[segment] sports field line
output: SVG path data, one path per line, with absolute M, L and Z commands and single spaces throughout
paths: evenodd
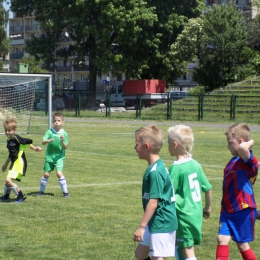
M 117 154 L 111 154 L 99 153 L 83 151 L 71 150 L 67 152 L 67 157 L 69 154 L 70 153 L 76 153 L 90 155 L 99 156 L 112 157 L 116 157 L 132 159 L 132 158 L 135 159 L 138 157 L 136 156 Z M 225 165 L 221 166 L 220 165 L 216 165 L 200 164 L 200 165 L 204 167 L 208 167 L 215 168 L 224 169 Z M 172 162 L 175 160 L 164 159 L 162 158 L 164 162 Z
M 140 181 L 131 181 L 127 182 L 119 182 L 111 183 L 113 182 L 105 183 L 90 183 L 76 184 L 72 184 L 68 185 L 69 190 L 70 188 L 74 188 L 95 187 L 101 187 L 110 186 L 112 187 L 116 185 L 122 185 L 126 186 L 129 185 L 133 185 L 138 184 L 136 185 L 140 185 L 143 183 Z M 35 186 L 33 187 L 21 187 L 23 191 L 24 190 L 30 190 L 34 189 L 38 191 L 39 186 L 35 187 Z M 48 189 L 60 188 L 60 186 L 58 185 L 48 185 Z M 220 180 L 223 178 L 221 177 L 219 177 L 214 178 L 208 178 L 208 180 Z

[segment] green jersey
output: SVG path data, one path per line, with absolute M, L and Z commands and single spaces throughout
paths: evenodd
M 158 199 L 158 206 L 154 214 L 150 220 L 148 226 L 150 233 L 164 233 L 171 232 L 177 229 L 178 226 L 177 221 L 175 205 L 175 197 L 173 188 L 171 180 L 167 169 L 161 158 L 147 168 L 143 176 L 142 195 L 143 208 L 145 212 L 145 210 L 150 198 L 151 199 Z
M 52 129 L 47 130 L 43 138 L 43 140 L 54 139 L 54 141 L 47 144 L 47 147 L 45 157 L 46 162 L 55 162 L 59 160 L 60 159 L 64 159 L 65 157 L 65 151 L 62 146 L 62 144 L 60 140 L 60 136 L 62 135 L 65 137 L 64 138 L 63 142 L 68 145 L 68 136 L 67 132 L 63 129 L 62 129 L 58 132 L 56 132 L 54 128 L 50 128 Z
M 187 241 L 192 239 L 194 242 L 194 244 L 201 244 L 201 234 L 203 214 L 202 197 L 202 192 L 205 192 L 211 189 L 212 187 L 205 175 L 199 163 L 190 157 L 179 161 L 175 161 L 169 170 L 171 179 L 173 184 L 176 196 L 176 210 L 179 223 L 179 226 L 176 234 L 178 243 Z

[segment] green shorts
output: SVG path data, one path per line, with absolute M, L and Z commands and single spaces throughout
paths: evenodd
M 60 159 L 54 162 L 48 162 L 46 161 L 44 165 L 44 172 L 50 172 L 54 170 L 55 167 L 56 169 L 56 171 L 62 171 L 63 169 L 63 163 L 64 159 Z

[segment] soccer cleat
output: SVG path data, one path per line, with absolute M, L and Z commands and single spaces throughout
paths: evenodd
M 24 194 L 21 198 L 21 196 L 18 196 L 15 202 L 18 203 L 19 203 L 23 202 L 26 198 L 26 197 Z
M 65 198 L 69 198 L 70 196 L 70 194 L 68 193 L 63 193 L 63 197 Z
M 36 196 L 38 197 L 44 195 L 44 192 L 40 191 L 39 191 Z
M 5 194 L 7 195 L 2 195 L 4 196 L 0 197 L 0 201 L 9 200 L 10 198 L 9 194 Z

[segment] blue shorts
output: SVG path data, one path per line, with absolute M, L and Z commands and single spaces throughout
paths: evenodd
M 219 230 L 218 234 L 221 235 L 231 236 L 233 241 L 237 242 L 238 243 L 244 243 L 254 241 L 254 229 L 256 217 L 257 210 L 252 208 L 246 208 L 246 209 L 236 212 L 232 214 L 222 213 L 220 215 L 220 223 Z

